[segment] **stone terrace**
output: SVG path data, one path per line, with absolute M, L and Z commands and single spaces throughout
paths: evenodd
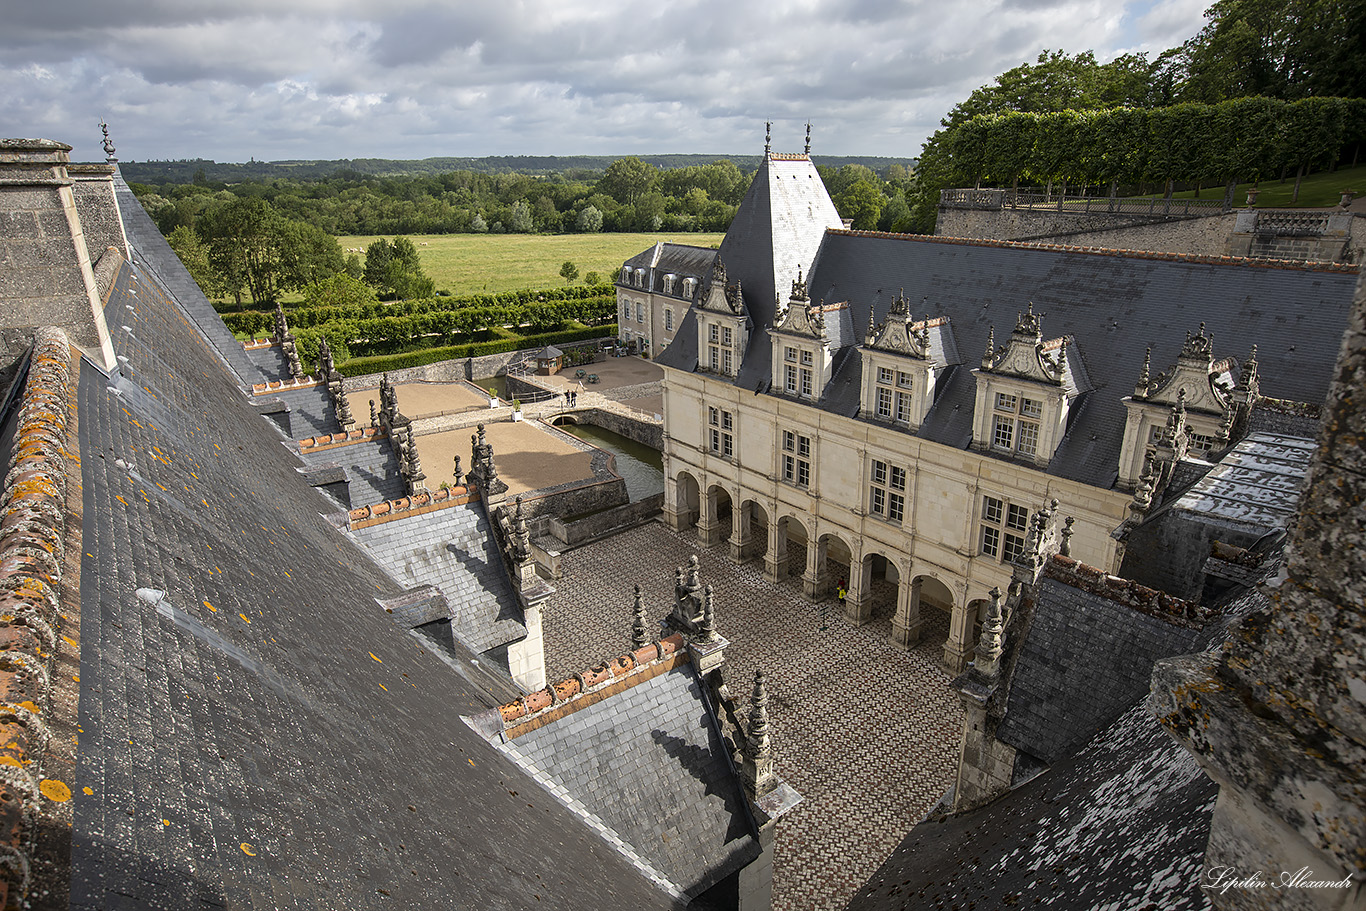
M 634 583 L 641 583 L 650 615 L 662 618 L 673 598 L 674 568 L 698 552 L 704 581 L 715 586 L 718 630 L 731 642 L 726 654 L 730 686 L 743 698 L 756 667 L 766 671 L 770 695 L 769 711 L 779 772 L 805 800 L 778 825 L 773 907 L 779 911 L 841 908 L 952 784 L 963 717 L 940 664 L 948 617 L 930 610 L 925 641 L 909 654 L 888 646 L 889 618 L 856 629 L 840 618 L 834 601 L 813 606 L 802 598 L 798 583 L 768 584 L 755 564 L 735 567 L 721 549 L 701 550 L 693 539 L 654 522 L 578 549 L 564 556 L 564 575 L 544 612 L 548 680 L 558 680 L 629 649 Z

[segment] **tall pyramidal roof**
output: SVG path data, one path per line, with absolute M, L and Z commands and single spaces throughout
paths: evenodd
M 808 272 L 827 228 L 842 228 L 842 221 L 808 153 L 787 154 L 767 152 L 731 224 L 718 253 L 730 281 L 741 282 L 744 299 L 758 329 L 773 323 L 775 293 L 785 294 L 799 267 Z

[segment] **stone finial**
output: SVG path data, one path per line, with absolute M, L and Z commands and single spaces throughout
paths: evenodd
M 989 332 L 985 350 L 982 359 L 982 369 L 989 370 L 993 367 L 995 361 L 996 349 L 994 338 L 994 325 L 989 327 Z
M 1152 504 L 1155 486 L 1153 456 L 1150 452 L 1144 459 L 1144 467 L 1134 492 L 1133 506 L 1141 511 L 1148 509 Z
M 976 666 L 979 671 L 989 676 L 994 676 L 999 668 L 998 662 L 1003 650 L 1003 633 L 1004 619 L 1002 609 L 1002 593 L 999 587 L 994 587 L 989 593 L 990 600 L 987 617 L 983 623 L 976 651 Z
M 765 676 L 763 670 L 756 670 L 749 716 L 749 727 L 747 739 L 750 749 L 751 755 L 768 755 L 771 751 L 771 745 L 767 712 L 768 698 L 765 683 Z
M 876 331 L 875 308 L 871 303 L 869 309 L 869 318 L 866 336 L 866 344 L 871 346 L 876 339 Z
M 1251 399 L 1259 393 L 1259 381 L 1257 351 L 1257 345 L 1254 343 L 1247 359 L 1242 363 L 1237 390 L 1243 394 L 1243 398 Z
M 349 401 L 343 389 L 340 388 L 335 391 L 334 398 L 336 417 L 343 430 L 349 430 L 355 423 L 355 421 L 350 408 Z
M 326 381 L 335 371 L 335 364 L 330 347 L 325 336 L 319 338 L 319 348 L 317 365 L 320 380 Z
M 650 643 L 649 631 L 646 619 L 646 613 L 641 586 L 637 582 L 634 586 L 634 617 L 632 629 L 632 644 L 633 650 L 639 650 Z
M 110 163 L 119 161 L 115 156 L 115 147 L 109 135 L 108 125 L 102 118 L 99 124 L 103 137 L 101 144 L 106 156 L 106 161 Z
M 375 399 L 369 399 L 370 419 L 370 427 L 378 427 L 378 418 Z
M 687 581 L 684 587 L 690 592 L 696 592 L 702 589 L 702 584 L 700 578 L 700 561 L 697 555 L 694 554 L 689 557 L 687 576 Z
M 457 453 L 453 458 L 454 464 L 454 486 L 458 487 L 461 486 L 462 475 L 461 458 Z M 372 403 L 372 410 L 373 408 L 373 401 Z
M 296 343 L 291 335 L 286 335 L 286 339 L 282 346 L 285 351 L 288 362 L 291 378 L 296 379 L 302 379 L 304 375 L 304 371 L 299 357 Z
M 685 589 L 685 569 L 681 566 L 677 566 L 675 570 L 676 586 L 676 591 L 681 592 Z
M 1221 444 L 1226 444 L 1232 439 L 1232 429 L 1235 417 L 1235 413 L 1234 408 L 1230 407 L 1225 409 L 1220 425 L 1216 433 L 1216 438 Z
M 522 497 L 518 496 L 515 502 L 515 510 L 512 524 L 514 540 L 514 557 L 520 563 L 529 559 L 531 555 L 530 537 L 529 526 L 524 513 Z
M 1073 527 L 1075 521 L 1074 517 L 1069 516 L 1064 519 L 1064 526 L 1060 533 L 1061 539 L 1059 553 L 1063 556 L 1071 557 L 1071 549 L 1070 540 L 1075 531 Z
M 1134 396 L 1137 398 L 1143 398 L 1147 396 L 1148 390 L 1151 384 L 1151 345 L 1145 349 L 1145 355 L 1137 383 L 1135 385 Z
M 408 447 L 409 467 L 408 474 L 410 493 L 415 493 L 426 486 L 422 484 L 426 477 L 421 465 L 419 453 L 416 444 L 410 442 Z
M 811 129 L 812 125 L 809 119 L 806 124 L 806 136 L 804 150 L 805 155 L 809 156 L 811 145 Z
M 1186 339 L 1179 356 L 1182 359 L 1192 360 L 1208 365 L 1213 359 L 1213 339 L 1212 334 L 1206 334 L 1205 329 L 1206 324 L 1201 322 L 1195 336 L 1188 331 Z
M 704 591 L 702 620 L 699 629 L 699 638 L 701 642 L 706 643 L 716 642 L 718 636 L 715 619 L 714 592 L 712 584 L 707 584 Z
M 771 121 L 766 121 L 765 124 L 766 127 L 764 153 L 766 156 L 770 153 L 771 147 Z
M 1044 314 L 1035 314 L 1031 300 L 1027 304 L 1027 310 L 1018 316 L 1017 324 L 1014 331 L 1018 334 L 1028 336 L 1037 340 L 1042 338 L 1041 320 Z
M 807 285 L 803 278 L 802 268 L 799 263 L 797 276 L 792 285 L 792 290 L 790 298 L 792 302 L 809 302 Z

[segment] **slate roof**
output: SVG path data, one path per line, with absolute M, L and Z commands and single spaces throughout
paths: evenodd
M 700 289 L 710 275 L 712 264 L 717 254 L 715 249 L 666 242 L 662 242 L 626 260 L 622 265 L 646 270 L 644 283 L 641 289 L 658 294 L 664 294 L 664 277 L 669 274 L 678 275 L 679 281 L 675 284 L 673 296 L 688 300 L 697 300 Z M 691 298 L 683 298 L 681 280 L 685 277 L 694 277 L 699 281 Z M 621 282 L 621 274 L 618 270 L 616 284 L 629 289 L 637 286 Z M 656 261 L 656 249 L 659 255 Z
M 690 896 L 696 896 L 758 856 L 759 849 L 735 771 L 693 665 L 686 662 L 505 742 L 502 749 L 515 754 L 630 845 L 648 864 Z
M 389 441 L 385 439 L 362 441 L 315 451 L 303 450 L 300 456 L 304 463 L 310 467 L 338 464 L 344 469 L 349 495 L 348 507 L 374 504 L 404 496 L 406 492 L 406 485 L 400 473 L 398 460 Z
M 1200 650 L 1204 641 L 1200 630 L 1174 624 L 1045 575 L 1040 581 L 1037 600 L 1011 676 L 1005 715 L 995 732 L 998 739 L 1050 764 L 1074 752 L 1147 693 L 1153 665 L 1160 658 Z
M 1145 699 L 1132 706 L 1076 754 L 984 808 L 942 820 L 918 824 L 849 903 L 849 911 L 875 911 L 1025 907 L 1083 911 L 1160 908 L 1164 911 L 1194 911 L 1211 907 L 1199 886 L 1211 813 L 1219 788 L 1202 773 L 1194 759 L 1171 740 L 1148 713 Z
M 111 380 L 85 363 L 77 383 L 82 504 L 79 753 L 73 774 L 71 909 L 238 907 L 305 908 L 594 907 L 602 904 L 670 908 L 671 900 L 555 801 L 537 798 L 525 773 L 462 724 L 458 717 L 492 704 L 506 692 L 486 683 L 468 653 L 457 647 L 459 673 L 399 629 L 373 599 L 399 596 L 401 588 L 321 515 L 336 508 L 297 474 L 298 461 L 243 396 L 242 383 L 252 368 L 210 309 L 168 300 L 149 271 L 123 266 L 108 301 L 118 353 L 127 358 L 122 377 Z M 172 254 L 135 202 L 120 197 L 135 257 L 173 287 L 178 283 Z
M 849 302 L 853 327 L 867 327 L 870 307 L 879 322 L 902 289 L 914 312 L 947 317 L 961 364 L 942 372 L 934 403 L 916 435 L 959 449 L 970 443 L 976 381 L 973 373 L 993 325 L 1000 340 L 1030 301 L 1043 315 L 1044 338 L 1071 336 L 1093 389 L 1074 401 L 1067 429 L 1046 471 L 1054 475 L 1109 489 L 1115 483 L 1126 413 L 1121 400 L 1132 392 L 1147 346 L 1152 345 L 1155 371 L 1174 365 L 1187 333 L 1204 322 L 1215 339 L 1215 357 L 1244 356 L 1257 343 L 1262 395 L 1310 404 L 1324 401 L 1356 280 L 1356 267 L 1243 260 L 1213 260 L 1173 255 L 833 230 L 826 231 L 807 279 L 812 301 Z M 746 278 L 743 291 L 756 327 L 733 385 L 752 391 L 770 381 L 771 345 L 765 329 L 771 322 L 772 290 L 753 289 Z M 739 217 L 720 252 L 733 280 L 742 262 L 750 270 L 768 254 L 757 216 Z M 860 358 L 842 355 L 818 406 L 849 417 L 858 411 Z M 690 314 L 671 346 L 656 359 L 661 365 L 690 371 L 696 368 L 698 339 Z
M 1310 461 L 1317 446 L 1313 440 L 1258 432 L 1253 432 L 1243 439 L 1173 505 L 1173 510 L 1234 526 L 1250 533 L 1260 533 L 1273 528 L 1285 528 L 1294 516 Z
M 509 581 L 483 504 L 477 502 L 443 508 L 409 518 L 399 518 L 351 531 L 352 535 L 393 579 L 406 588 L 429 585 L 439 589 L 447 598 L 453 632 L 472 652 L 481 653 L 527 636 L 523 613 Z

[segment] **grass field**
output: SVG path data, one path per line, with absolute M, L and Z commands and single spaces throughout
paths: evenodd
M 556 287 L 566 284 L 558 272 L 566 259 L 578 265 L 580 285 L 588 272 L 597 271 L 605 281 L 614 277 L 626 259 L 661 241 L 708 247 L 719 246 L 723 234 L 683 234 L 672 236 L 657 234 L 600 233 L 565 235 L 477 234 L 413 235 L 409 238 L 417 245 L 423 269 L 435 282 L 437 288 L 458 295 Z M 337 239 L 344 250 L 362 249 L 377 238 L 373 236 L 344 236 Z
M 1288 175 L 1283 183 L 1274 177 L 1261 180 L 1259 186 L 1260 191 L 1255 208 L 1271 208 L 1282 207 L 1311 208 L 1337 205 L 1344 190 L 1351 189 L 1359 195 L 1366 195 L 1366 165 L 1353 168 L 1341 168 L 1335 172 L 1320 172 L 1308 175 L 1302 180 L 1298 202 L 1290 202 L 1295 183 L 1293 172 Z M 1252 184 L 1238 184 L 1233 197 L 1234 206 L 1239 207 L 1246 205 L 1246 195 Z M 1222 200 L 1224 188 L 1207 188 L 1201 190 L 1201 199 Z M 1173 194 L 1173 198 L 1194 198 L 1193 190 Z

